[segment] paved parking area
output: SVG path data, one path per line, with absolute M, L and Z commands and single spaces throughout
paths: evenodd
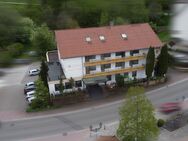
M 39 77 L 37 76 L 30 77 L 29 78 L 28 73 L 29 70 L 40 66 L 40 63 L 33 63 L 35 64 L 27 65 L 23 65 L 10 68 L 2 69 L 0 69 L 0 71 L 4 72 L 4 74 L 1 78 L 0 76 L 0 119 L 5 119 L 6 117 L 6 116 L 10 117 L 15 117 L 15 118 L 20 115 L 24 115 L 26 114 L 25 111 L 27 106 L 27 102 L 25 99 L 24 91 L 24 87 L 25 83 L 36 80 Z

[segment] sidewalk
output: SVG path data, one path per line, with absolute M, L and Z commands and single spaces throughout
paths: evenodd
M 114 122 L 114 123 L 109 124 L 102 127 L 99 132 L 95 133 L 94 132 L 90 132 L 89 129 L 86 129 L 79 131 L 70 132 L 65 134 L 65 133 L 60 134 L 48 137 L 40 138 L 38 138 L 26 140 L 24 141 L 49 141 L 53 140 L 58 141 L 93 141 L 100 136 L 112 136 L 116 135 L 116 132 L 118 128 L 118 122 Z M 165 129 L 161 130 L 161 132 L 158 138 L 158 141 L 188 141 L 187 130 L 188 132 L 188 125 L 182 129 L 182 128 L 178 130 L 171 132 L 170 132 L 166 130 Z

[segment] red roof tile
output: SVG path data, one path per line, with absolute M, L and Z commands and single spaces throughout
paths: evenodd
M 161 42 L 148 23 L 145 23 L 141 24 L 124 25 L 108 27 L 84 28 L 79 29 L 59 30 L 55 31 L 56 40 L 57 44 L 57 47 L 60 53 L 60 57 L 63 58 L 68 58 L 84 56 L 101 54 L 106 53 L 118 52 L 123 51 L 128 51 L 132 50 L 139 49 L 149 48 L 150 46 L 155 47 L 161 47 L 162 43 Z M 122 38 L 121 34 L 122 34 L 124 33 L 129 37 L 126 40 Z M 100 41 L 99 36 L 102 35 L 105 37 L 105 42 Z M 92 39 L 91 43 L 86 42 L 86 37 L 89 37 L 88 36 Z

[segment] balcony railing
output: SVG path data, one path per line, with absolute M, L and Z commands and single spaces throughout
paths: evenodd
M 87 74 L 83 77 L 86 78 L 90 78 L 104 76 L 118 74 L 129 72 L 141 70 L 144 70 L 144 66 L 138 66 L 136 67 L 132 67 L 120 69 L 111 70 L 104 72 L 99 72 L 92 74 Z
M 141 55 L 137 56 L 132 56 L 119 58 L 115 58 L 106 60 L 93 61 L 87 62 L 84 63 L 85 66 L 93 66 L 106 64 L 120 62 L 127 62 L 133 60 L 138 60 L 146 58 L 145 57 L 145 55 Z

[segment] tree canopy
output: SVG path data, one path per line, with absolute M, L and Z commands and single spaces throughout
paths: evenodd
M 52 31 L 50 31 L 48 27 L 46 26 L 48 25 L 43 25 L 41 26 L 36 28 L 32 35 L 32 40 L 34 47 L 35 47 L 39 54 L 40 55 L 44 57 L 47 51 L 51 50 L 55 48 L 55 44 L 54 35 Z
M 144 94 L 144 88 L 140 87 L 132 87 L 128 90 L 126 100 L 123 105 L 120 109 L 120 118 L 121 116 L 119 127 L 117 131 L 117 134 L 121 141 L 134 141 L 136 137 L 137 139 L 137 141 L 145 141 L 149 139 L 153 139 L 157 138 L 159 131 L 158 132 L 157 121 L 154 115 L 154 109 L 151 103 L 146 97 Z
M 168 60 L 169 56 L 168 53 L 168 49 L 167 45 L 164 45 L 161 50 L 160 55 L 158 57 L 157 62 L 155 68 L 155 75 L 161 77 L 162 77 L 167 73 L 168 69 Z

